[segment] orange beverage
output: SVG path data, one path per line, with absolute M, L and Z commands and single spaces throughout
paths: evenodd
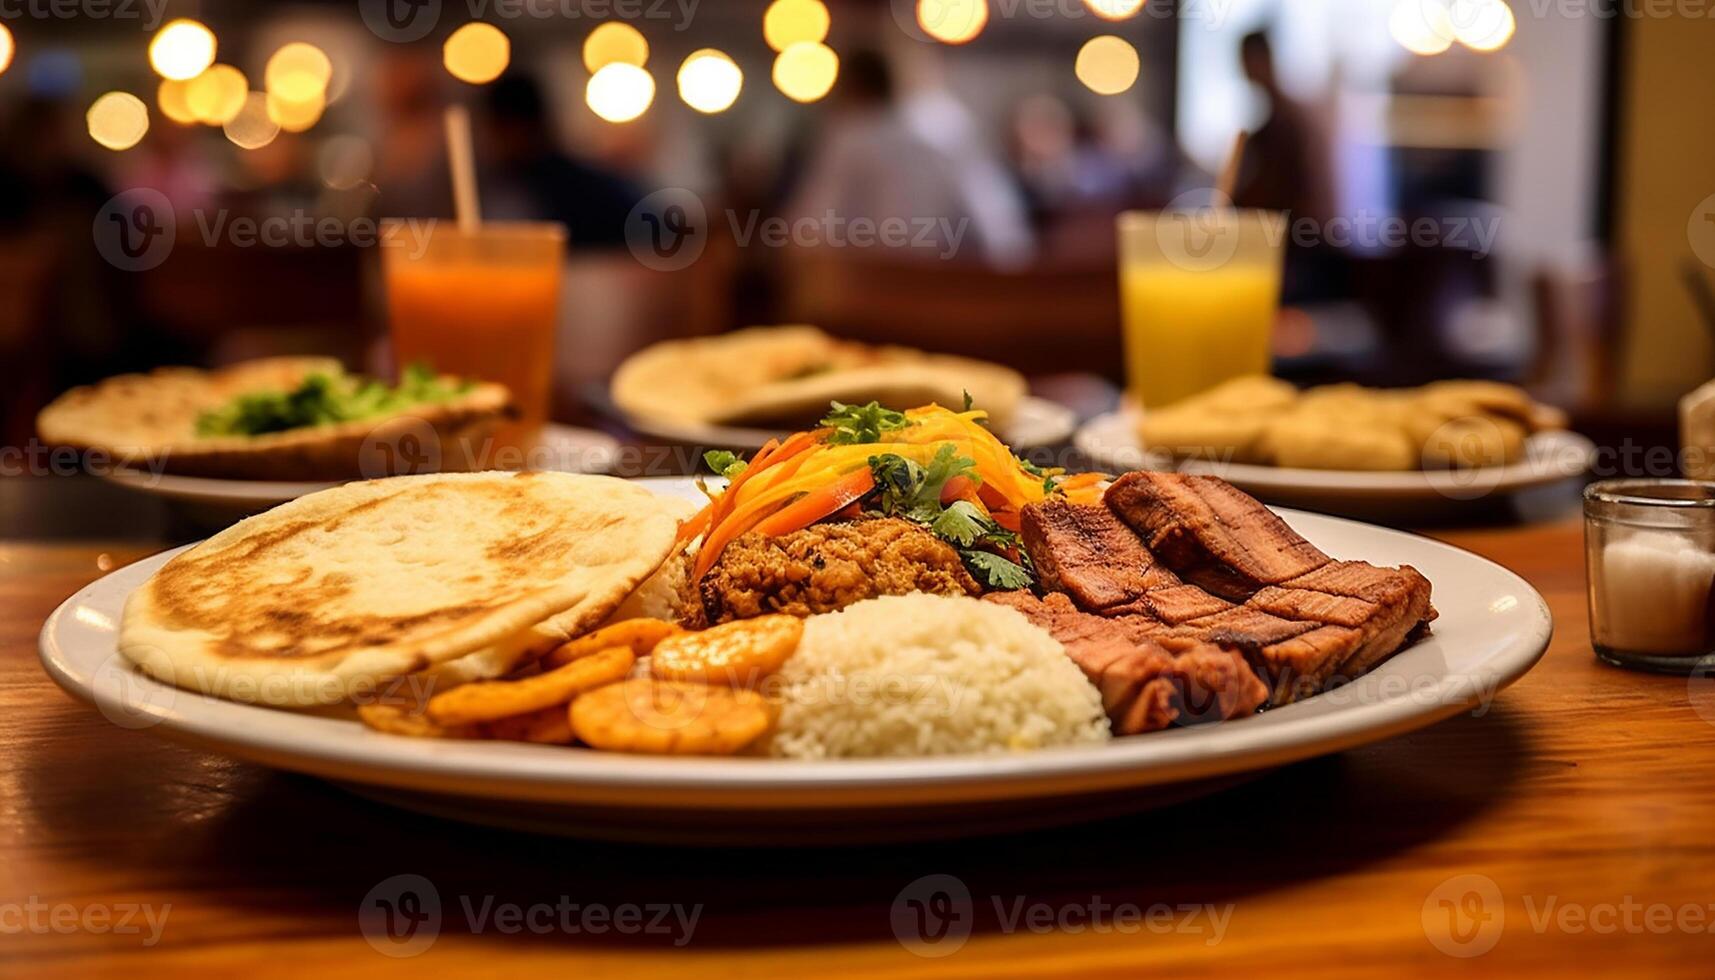
M 536 445 L 550 409 L 557 313 L 563 278 L 565 231 L 561 225 L 542 223 L 483 223 L 475 233 L 464 233 L 454 222 L 440 221 L 428 226 L 428 235 L 417 237 L 396 223 L 381 254 L 394 358 L 400 366 L 423 361 L 439 372 L 507 385 L 522 418 L 498 432 L 495 448 L 515 457 Z
M 1128 394 L 1145 409 L 1170 405 L 1236 377 L 1270 373 L 1271 341 L 1279 304 L 1284 256 L 1285 220 L 1278 212 L 1211 210 L 1193 212 L 1126 212 L 1119 216 L 1120 280 Z

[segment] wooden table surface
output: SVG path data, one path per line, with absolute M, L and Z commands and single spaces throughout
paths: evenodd
M 1523 573 L 1549 599 L 1558 627 L 1542 665 L 1484 709 L 1392 741 L 1288 767 L 1208 798 L 1135 817 L 1014 836 L 897 847 L 802 851 L 691 850 L 543 839 L 440 822 L 359 799 L 325 783 L 234 762 L 116 727 L 53 687 L 36 663 L 36 631 L 53 606 L 87 581 L 144 553 L 138 545 L 0 543 L 0 975 L 116 975 L 249 971 L 326 977 L 439 972 L 590 977 L 687 972 L 790 978 L 832 971 L 896 975 L 1297 975 L 1424 974 L 1459 968 L 1511 975 L 1615 974 L 1710 977 L 1715 967 L 1715 685 L 1598 666 L 1588 646 L 1579 525 L 1564 521 L 1521 529 L 1437 533 Z M 435 887 L 443 914 L 432 945 L 414 959 L 381 956 L 364 937 L 357 912 L 371 890 L 399 874 L 424 875 Z M 971 892 L 975 932 L 949 956 L 924 958 L 897 941 L 889 911 L 927 875 L 953 875 Z M 653 922 L 657 905 L 697 913 L 690 935 L 670 917 L 655 931 L 562 931 L 555 905 L 575 902 L 574 927 L 590 905 Z M 534 931 L 505 916 L 537 906 Z

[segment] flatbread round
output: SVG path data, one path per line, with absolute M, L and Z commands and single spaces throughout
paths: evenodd
M 313 374 L 341 374 L 340 362 L 330 358 L 284 357 L 256 360 L 213 371 L 179 367 L 118 376 L 62 394 L 38 415 L 37 430 L 44 442 L 107 453 L 118 463 L 185 475 L 256 480 L 331 481 L 413 472 L 470 470 L 480 464 L 481 446 L 510 409 L 510 394 L 502 385 L 480 384 L 450 400 L 415 405 L 385 416 L 253 436 L 197 436 L 196 423 L 201 414 L 224 406 L 243 393 L 293 390 Z
M 449 680 L 480 678 L 602 622 L 662 562 L 672 548 L 677 523 L 657 497 L 644 488 L 615 478 L 548 473 L 478 473 L 423 476 L 355 483 L 303 497 L 227 529 L 169 562 L 129 598 L 120 627 L 119 651 L 152 676 L 176 685 L 231 699 L 285 706 L 328 704 L 362 694 L 393 678 L 457 661 Z
M 959 408 L 967 391 L 977 408 L 986 410 L 998 424 L 1009 419 L 1028 390 L 1024 377 L 1008 368 L 974 359 L 838 340 L 811 326 L 754 327 L 718 336 L 670 341 L 654 345 L 629 358 L 615 373 L 611 390 L 615 405 L 633 417 L 669 422 L 806 428 L 825 415 L 831 401 L 863 404 L 875 400 L 890 408 L 903 409 L 934 403 Z

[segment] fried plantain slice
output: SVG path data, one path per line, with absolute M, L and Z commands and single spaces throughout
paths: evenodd
M 620 646 L 604 649 L 542 673 L 514 680 L 502 680 L 471 683 L 434 696 L 427 702 L 428 719 L 440 725 L 458 725 L 493 721 L 563 704 L 580 693 L 625 677 L 636 658 L 629 648 Z
M 803 622 L 797 617 L 779 613 L 721 624 L 699 632 L 684 632 L 665 639 L 655 647 L 650 659 L 650 672 L 655 678 L 735 686 L 753 686 L 780 668 L 796 649 L 803 633 Z
M 614 623 L 572 640 L 551 651 L 542 659 L 545 667 L 559 667 L 585 656 L 613 647 L 628 647 L 636 658 L 647 656 L 660 641 L 683 631 L 681 627 L 661 619 L 635 618 Z
M 738 752 L 765 733 L 772 719 L 765 699 L 755 691 L 649 678 L 633 678 L 588 692 L 573 701 L 568 715 L 577 738 L 595 748 L 621 752 L 682 755 L 730 755 Z

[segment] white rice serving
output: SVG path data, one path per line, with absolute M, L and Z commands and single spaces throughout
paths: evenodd
M 805 759 L 991 753 L 1108 740 L 1111 736 L 1098 692 L 1065 653 L 1061 644 L 1013 609 L 970 598 L 915 594 L 861 601 L 840 612 L 808 618 L 800 646 L 774 680 L 781 710 L 769 751 L 776 756 Z

